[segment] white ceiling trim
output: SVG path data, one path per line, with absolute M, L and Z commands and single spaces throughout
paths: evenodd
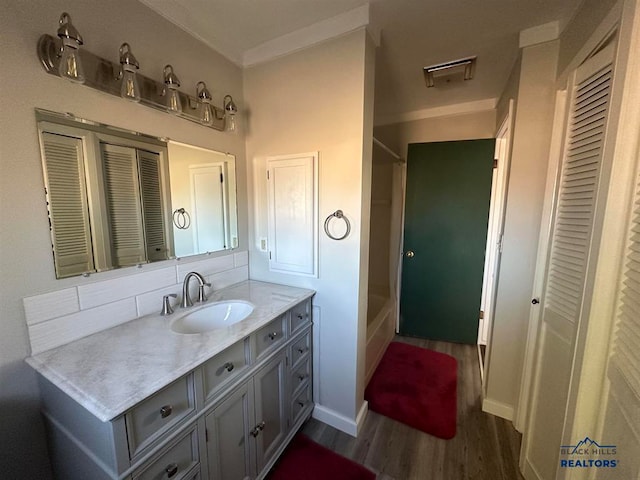
M 555 21 L 529 28 L 521 31 L 519 37 L 519 47 L 522 48 L 558 39 L 560 32 L 560 26 L 559 21 Z
M 492 110 L 496 108 L 498 98 L 490 98 L 481 100 L 461 103 L 418 110 L 395 115 L 382 116 L 375 121 L 375 126 L 379 126 L 420 120 L 430 118 L 443 117 Z
M 246 68 L 311 46 L 346 33 L 356 30 L 369 24 L 369 4 L 359 7 L 333 17 L 266 42 L 254 48 L 248 50 L 244 53 L 242 65 Z

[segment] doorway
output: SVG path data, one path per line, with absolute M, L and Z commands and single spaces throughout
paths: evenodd
M 404 335 L 459 343 L 476 344 L 478 336 L 478 325 L 482 290 L 495 143 L 494 139 L 410 144 L 408 150 L 401 302 L 400 333 Z

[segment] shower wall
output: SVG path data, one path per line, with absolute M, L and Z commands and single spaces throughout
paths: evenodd
M 389 276 L 390 242 L 393 166 L 392 162 L 382 162 L 376 163 L 376 151 L 380 157 L 381 148 L 374 148 L 373 159 L 371 199 L 370 240 L 369 269 L 369 292 L 388 297 L 390 284 Z M 388 155 L 385 151 L 381 151 L 383 155 Z
M 402 225 L 402 201 L 403 195 L 401 178 L 403 167 L 394 156 L 374 142 L 373 155 L 371 197 L 368 299 L 367 326 L 366 375 L 367 382 L 371 377 L 395 333 L 397 310 L 397 273 Z

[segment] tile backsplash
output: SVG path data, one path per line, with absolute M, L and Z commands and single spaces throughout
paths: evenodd
M 214 291 L 248 279 L 248 252 L 241 251 L 223 256 L 190 262 L 178 262 L 174 265 L 149 271 L 101 281 L 97 281 L 74 287 L 23 298 L 25 314 L 29 333 L 32 355 L 45 351 L 142 316 L 160 312 L 163 296 L 172 293 L 178 294 L 178 299 L 172 299 L 172 304 L 177 304 L 180 298 L 184 276 L 191 271 L 196 271 L 204 275 Z M 196 293 L 196 282 L 191 282 L 192 298 Z

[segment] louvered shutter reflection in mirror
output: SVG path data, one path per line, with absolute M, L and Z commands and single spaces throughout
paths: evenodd
M 90 231 L 89 217 L 83 157 L 82 141 L 77 138 L 43 132 L 42 137 L 47 194 L 56 272 L 58 279 L 95 271 L 94 267 Z

